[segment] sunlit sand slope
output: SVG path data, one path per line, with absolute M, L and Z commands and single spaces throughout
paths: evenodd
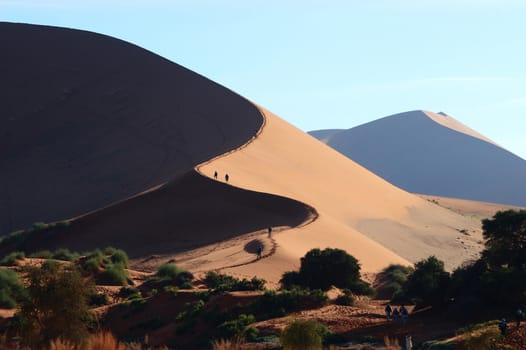
M 344 156 L 319 142 L 266 110 L 262 109 L 267 121 L 261 134 L 245 148 L 200 166 L 198 170 L 210 176 L 217 170 L 230 173 L 232 185 L 286 196 L 308 204 L 317 210 L 319 218 L 313 222 L 300 228 L 284 231 L 274 236 L 278 246 L 275 254 L 257 263 L 232 269 L 231 272 L 249 276 L 256 273 L 272 280 L 277 280 L 282 272 L 298 266 L 300 257 L 312 248 L 338 247 L 346 250 L 360 260 L 364 271 L 376 271 L 390 263 L 409 263 L 433 254 L 443 259 L 450 268 L 475 255 L 480 247 L 476 242 L 480 239 L 480 222 L 464 217 L 395 187 Z M 461 229 L 469 230 L 471 236 L 467 237 L 467 243 L 462 244 L 457 238 Z

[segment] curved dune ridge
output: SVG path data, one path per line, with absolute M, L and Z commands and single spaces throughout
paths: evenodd
M 348 251 L 360 261 L 364 272 L 375 272 L 391 263 L 408 264 L 433 254 L 444 260 L 448 268 L 457 266 L 466 259 L 475 257 L 480 248 L 480 222 L 457 214 L 397 188 L 264 109 L 260 108 L 266 120 L 262 133 L 244 148 L 198 167 L 199 171 L 211 177 L 215 170 L 220 169 L 231 174 L 231 183 L 235 186 L 276 194 L 296 199 L 314 207 L 320 216 L 310 224 L 275 234 L 277 249 L 275 254 L 254 264 L 227 269 L 228 272 L 248 276 L 256 274 L 272 281 L 277 281 L 283 272 L 298 267 L 300 257 L 313 248 L 337 247 Z M 469 233 L 460 240 L 458 230 L 465 230 Z
M 36 221 L 47 222 L 74 217 L 112 204 L 186 173 L 199 163 L 244 144 L 254 135 L 261 126 L 262 118 L 254 106 L 231 91 L 189 70 L 134 45 L 109 37 L 89 32 L 53 27 L 8 23 L 0 23 L 1 64 L 4 68 L 0 82 L 2 101 L 0 107 L 0 235 L 29 226 Z
M 449 116 L 423 111 L 411 111 L 390 116 L 346 130 L 323 135 L 328 145 L 392 183 L 410 192 L 519 206 L 526 206 L 526 188 L 523 184 L 526 177 L 526 161 L 501 147 L 492 141 Z M 310 134 L 321 139 L 319 130 Z

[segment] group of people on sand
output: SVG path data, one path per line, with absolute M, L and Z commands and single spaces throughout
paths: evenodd
M 387 320 L 392 320 L 396 322 L 401 322 L 404 326 L 407 322 L 407 318 L 408 320 L 409 313 L 405 305 L 401 305 L 400 308 L 394 308 L 389 304 L 387 304 L 385 308 L 385 312 Z
M 213 175 L 215 180 L 217 180 L 218 176 L 218 172 L 216 171 L 215 170 Z M 229 175 L 227 174 L 225 174 L 225 182 L 227 182 L 228 184 L 229 180 Z

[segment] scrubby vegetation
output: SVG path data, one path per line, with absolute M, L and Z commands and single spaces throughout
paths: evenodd
M 241 280 L 231 276 L 217 273 L 213 271 L 211 271 L 206 274 L 204 281 L 207 287 L 215 291 L 233 291 L 264 290 L 266 281 L 265 280 L 254 277 L 250 280 L 243 278 Z
M 25 254 L 26 253 L 17 251 L 18 252 L 13 252 L 8 254 L 1 259 L 0 261 L 0 265 L 5 266 L 14 266 L 18 260 L 22 260 L 25 258 Z
M 25 267 L 28 285 L 20 302 L 20 309 L 15 316 L 12 325 L 15 333 L 19 335 L 25 344 L 37 348 L 45 346 L 51 341 L 60 337 L 65 340 L 75 344 L 81 344 L 87 337 L 92 317 L 89 311 L 88 302 L 88 296 L 92 289 L 90 284 L 81 274 L 76 265 L 65 265 L 49 260 L 44 263 L 41 268 L 33 267 Z
M 284 350 L 321 350 L 323 337 L 328 331 L 326 327 L 319 323 L 313 320 L 303 320 L 299 319 L 292 322 L 285 328 L 281 334 L 280 340 Z
M 148 279 L 148 283 L 154 288 L 163 288 L 167 286 L 175 286 L 182 289 L 192 289 L 193 287 L 192 282 L 194 278 L 193 274 L 188 271 L 181 269 L 173 263 L 167 263 L 160 266 L 157 270 L 156 274 Z
M 0 268 L 0 308 L 11 309 L 17 307 L 17 299 L 20 299 L 23 294 L 23 286 L 16 272 L 10 269 L 4 268 Z
M 474 308 L 486 305 L 514 307 L 526 303 L 526 210 L 515 211 L 509 210 L 496 213 L 494 218 L 483 220 L 483 233 L 485 240 L 485 247 L 480 258 L 458 268 L 451 274 L 445 271 L 443 262 L 432 256 L 416 263 L 414 271 L 408 275 L 406 282 L 402 284 L 403 292 L 396 295 L 412 299 L 422 305 L 437 305 L 444 304 L 447 300 L 469 301 L 470 305 L 464 305 Z

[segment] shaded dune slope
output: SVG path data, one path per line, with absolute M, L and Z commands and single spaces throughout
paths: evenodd
M 104 207 L 186 173 L 199 163 L 239 146 L 251 139 L 263 123 L 261 116 L 252 104 L 229 90 L 201 76 L 163 58 L 129 43 L 95 33 L 52 27 L 7 23 L 0 23 L 0 63 L 2 67 L 0 117 L 0 235 L 26 227 L 37 221 L 48 222 L 73 217 Z
M 94 249 L 107 246 L 116 246 L 126 250 L 133 257 L 140 257 L 150 254 L 162 254 L 179 252 L 227 239 L 249 232 L 265 229 L 269 226 L 298 226 L 315 213 L 303 204 L 287 198 L 240 189 L 202 176 L 193 170 L 181 176 L 162 187 L 74 220 L 69 227 L 55 229 L 47 233 L 33 235 L 21 248 L 27 252 L 65 247 L 78 251 Z
M 26 237 L 21 245 L 14 246 L 7 242 L 0 248 L 3 254 L 18 248 L 28 252 L 63 247 L 81 251 L 111 245 L 126 249 L 132 257 L 177 252 L 273 226 L 296 226 L 312 218 L 315 213 L 312 208 L 294 200 L 240 189 L 204 177 L 193 170 L 196 165 L 219 155 L 241 148 L 259 134 L 264 120 L 255 105 L 227 89 L 178 65 L 131 44 L 99 34 L 53 27 L 0 23 L 0 44 L 9 50 L 1 58 L 2 65 L 11 67 L 0 84 L 7 102 L 0 107 L 1 158 L 0 189 L 0 233 L 27 226 L 36 221 L 48 222 L 76 216 L 68 228 L 58 227 Z
M 412 192 L 521 206 L 526 206 L 526 188 L 523 183 L 526 178 L 526 161 L 501 147 L 446 115 L 422 111 L 412 111 L 383 118 L 351 129 L 333 133 L 325 143 L 392 183 L 404 189 Z M 314 137 L 319 137 L 319 133 L 311 133 Z

